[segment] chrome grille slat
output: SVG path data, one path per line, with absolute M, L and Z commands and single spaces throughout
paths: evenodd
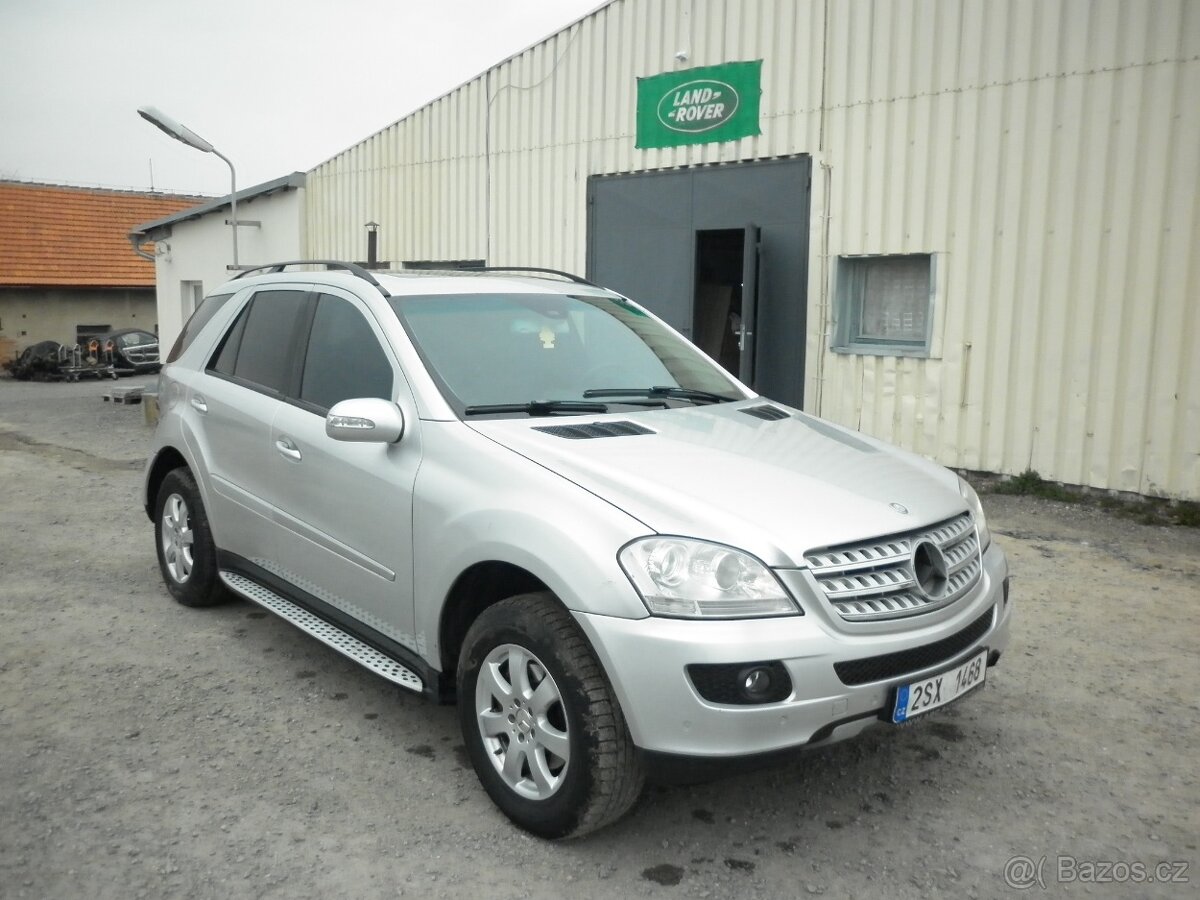
M 982 571 L 979 543 L 971 515 L 965 512 L 948 520 L 911 532 L 868 540 L 858 544 L 818 549 L 806 554 L 805 559 L 813 576 L 835 610 L 846 621 L 870 621 L 921 614 L 946 606 L 963 596 L 979 581 Z M 912 568 L 912 552 L 921 541 L 931 541 L 939 547 L 946 560 L 947 575 L 945 592 L 931 600 L 918 587 Z
M 823 587 L 830 599 L 842 596 L 861 596 L 873 593 L 889 594 L 901 589 L 915 587 L 915 580 L 898 569 L 886 573 L 886 578 L 881 572 L 879 578 L 871 580 L 858 576 L 851 578 L 839 576 L 823 582 Z

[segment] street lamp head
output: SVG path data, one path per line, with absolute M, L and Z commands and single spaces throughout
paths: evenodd
M 152 106 L 145 106 L 138 109 L 138 114 L 145 119 L 173 138 L 196 149 L 206 153 L 214 152 L 215 148 L 207 141 L 189 129 Z
M 238 242 L 238 232 L 236 172 L 232 161 L 208 142 L 183 125 L 151 106 L 138 107 L 138 115 L 173 138 L 193 148 L 206 153 L 212 153 L 221 159 L 230 167 L 231 185 L 229 200 L 231 216 L 226 223 L 232 226 L 233 254 L 233 264 L 230 268 L 235 270 L 239 269 Z

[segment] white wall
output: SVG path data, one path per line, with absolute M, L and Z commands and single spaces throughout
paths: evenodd
M 1017 474 L 1032 466 L 1047 478 L 1103 488 L 1200 500 L 1200 119 L 1200 1 L 1186 0 L 617 0 L 309 172 L 309 253 L 356 259 L 368 219 L 381 223 L 381 259 L 485 258 L 495 265 L 541 265 L 583 272 L 586 249 L 586 187 L 588 176 L 810 153 L 813 169 L 805 408 L 958 467 Z M 928 360 L 832 352 L 832 264 L 838 255 L 917 252 L 937 254 L 933 353 Z M 762 135 L 733 142 L 660 150 L 635 149 L 636 77 L 689 67 L 763 58 Z
M 204 296 L 237 274 L 226 269 L 232 262 L 232 227 L 224 224 L 231 215 L 226 206 L 197 219 L 173 224 L 170 236 L 157 242 L 156 277 L 160 345 L 166 349 L 171 346 L 192 310 L 190 298 L 184 299 L 182 291 L 183 282 L 202 282 Z M 303 258 L 305 251 L 305 225 L 304 188 L 281 191 L 247 201 L 238 200 L 238 219 L 260 221 L 261 226 L 239 226 L 239 263 L 243 266 Z

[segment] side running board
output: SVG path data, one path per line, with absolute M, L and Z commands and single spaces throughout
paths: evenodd
M 423 683 L 415 673 L 388 656 L 254 581 L 236 573 L 221 570 L 220 578 L 227 587 L 239 595 L 264 607 L 367 669 L 404 688 L 420 693 L 423 689 Z

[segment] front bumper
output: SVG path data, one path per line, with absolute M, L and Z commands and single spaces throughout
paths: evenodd
M 633 620 L 579 613 L 575 614 L 605 668 L 618 697 L 635 743 L 645 751 L 682 756 L 724 758 L 769 753 L 807 744 L 832 742 L 853 736 L 880 721 L 892 700 L 894 687 L 951 667 L 987 646 L 993 659 L 1008 646 L 1012 607 L 1005 588 L 1007 565 L 1003 552 L 993 543 L 985 554 L 982 578 L 968 596 L 940 615 L 916 616 L 865 632 L 841 627 L 823 610 L 810 610 L 813 600 L 805 602 L 805 616 L 742 620 L 712 621 L 679 620 L 653 617 Z M 782 701 L 758 705 L 721 705 L 704 700 L 684 670 L 691 664 L 745 663 L 778 659 L 786 667 L 792 683 L 792 694 Z M 835 663 L 904 652 L 936 643 L 962 631 L 992 610 L 991 626 L 967 646 L 927 666 L 856 686 L 845 685 L 834 670 Z

